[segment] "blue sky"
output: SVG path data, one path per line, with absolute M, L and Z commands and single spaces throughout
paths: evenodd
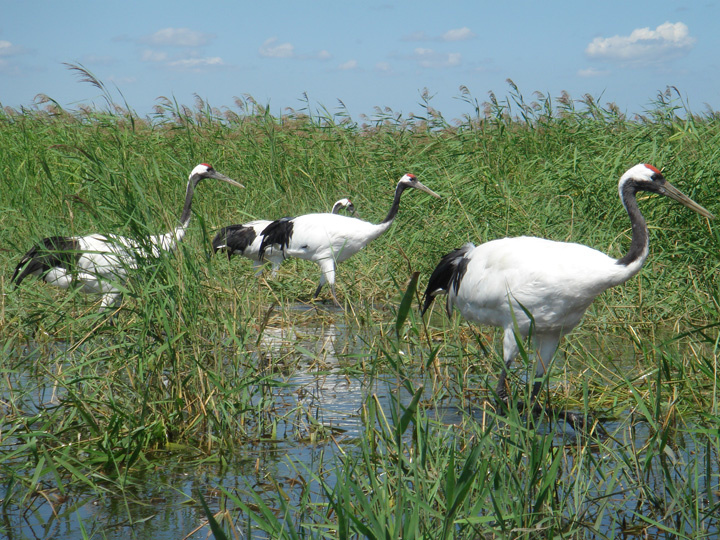
M 717 2 L 660 0 L 644 1 L 566 2 L 545 1 L 493 2 L 413 1 L 373 2 L 256 0 L 252 2 L 127 0 L 123 2 L 0 0 L 0 105 L 32 107 L 36 94 L 46 94 L 68 108 L 101 101 L 97 89 L 80 81 L 63 63 L 81 63 L 114 91 L 119 88 L 128 104 L 141 115 L 149 114 L 161 95 L 192 106 L 195 93 L 215 107 L 236 110 L 235 97 L 249 95 L 276 114 L 304 107 L 303 97 L 306 93 L 313 107 L 337 111 L 341 100 L 353 118 L 372 114 L 376 105 L 405 115 L 424 113 L 419 105 L 425 87 L 433 97 L 430 104 L 449 120 L 474 111 L 459 98 L 462 85 L 480 102 L 486 101 L 490 90 L 503 99 L 510 92 L 506 79 L 512 79 L 528 100 L 536 90 L 557 98 L 565 90 L 576 100 L 587 94 L 618 105 L 624 113 L 642 113 L 665 87 L 675 85 L 694 113 L 720 109 L 720 7 Z

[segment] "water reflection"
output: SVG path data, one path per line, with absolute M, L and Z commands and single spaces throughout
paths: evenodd
M 367 382 L 365 377 L 356 373 L 349 374 L 342 368 L 356 363 L 358 357 L 370 355 L 367 346 L 369 336 L 365 336 L 355 328 L 335 322 L 318 325 L 265 327 L 258 345 L 258 358 L 268 366 L 292 357 L 292 362 L 285 362 L 296 367 L 282 380 L 287 386 L 275 389 L 276 398 L 303 412 L 315 422 L 332 431 L 354 437 L 361 435 L 360 409 L 370 393 L 383 394 L 382 403 L 387 405 L 386 390 L 379 391 L 384 384 L 382 378 Z
M 253 492 L 264 494 L 269 506 L 276 507 L 276 484 L 291 498 L 288 503 L 291 507 L 304 495 L 319 503 L 323 502 L 322 492 L 311 480 L 312 474 L 335 466 L 335 458 L 342 452 L 352 451 L 353 440 L 363 435 L 362 409 L 369 396 L 376 396 L 381 406 L 388 410 L 391 395 L 399 395 L 405 403 L 410 397 L 390 374 L 369 376 L 358 369 L 359 359 L 373 356 L 373 328 L 356 328 L 341 317 L 308 316 L 300 323 L 289 323 L 286 318 L 271 321 L 248 349 L 257 368 L 281 383 L 271 387 L 277 410 L 277 437 L 273 440 L 261 440 L 243 445 L 227 458 L 227 463 L 185 463 L 181 456 L 158 455 L 158 460 L 134 475 L 127 493 L 122 496 L 107 492 L 72 493 L 68 499 L 53 506 L 46 504 L 27 516 L 13 516 L 10 538 L 83 538 L 83 532 L 78 525 L 77 512 L 90 537 L 151 539 L 206 538 L 208 533 L 203 512 L 196 504 L 200 492 L 215 510 L 224 504 L 218 487 L 223 486 L 233 493 Z M 683 478 L 689 465 L 698 459 L 708 460 L 709 477 L 697 480 L 701 488 L 717 486 L 718 456 L 712 448 L 697 448 L 693 439 L 684 442 L 681 437 L 674 437 L 663 451 L 672 465 L 667 468 L 647 468 L 643 470 L 648 485 L 661 494 L 667 483 L 667 470 L 675 480 Z M 626 417 L 605 423 L 605 428 L 616 437 L 620 455 L 642 456 L 645 446 L 656 434 L 647 423 Z M 481 401 L 461 406 L 456 398 L 462 392 L 449 387 L 448 398 L 430 401 L 434 407 L 428 410 L 428 416 L 438 422 L 461 425 L 470 418 L 481 424 L 486 421 Z M 35 374 L 16 371 L 13 388 L 35 389 L 22 403 L 30 409 L 38 411 L 58 398 L 53 385 Z M 18 357 L 35 355 L 58 370 L 69 353 L 67 345 L 60 343 L 40 351 L 31 348 L 18 353 Z M 557 447 L 573 441 L 576 434 L 562 423 L 540 429 L 539 433 L 553 433 Z M 634 500 L 623 493 L 617 504 L 618 512 L 626 512 L 629 522 L 635 518 Z M 611 470 L 623 464 L 609 462 L 616 457 L 597 455 L 598 463 Z M 236 528 L 255 538 L 265 537 L 258 530 L 249 531 L 246 524 L 236 522 Z M 568 452 L 565 458 L 567 475 L 574 474 L 573 454 Z M 626 486 L 617 485 L 616 492 L 635 487 L 628 479 Z M 608 523 L 600 523 L 600 529 L 612 536 Z M 424 382 L 418 369 L 417 387 Z M 326 477 L 332 485 L 332 471 Z M 3 486 L 9 479 L 0 476 Z M 607 495 L 598 492 L 598 501 Z M 3 400 L 9 389 L 2 389 Z M 431 398 L 428 384 L 426 397 Z

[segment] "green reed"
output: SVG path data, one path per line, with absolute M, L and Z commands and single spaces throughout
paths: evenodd
M 655 371 L 646 390 L 628 371 L 617 374 L 616 382 L 630 398 L 610 409 L 616 420 L 602 419 L 609 431 L 606 435 L 591 425 L 587 435 L 563 439 L 552 426 L 563 423 L 556 417 L 532 419 L 511 408 L 508 415 L 499 415 L 491 408 L 464 411 L 449 424 L 440 417 L 444 403 L 458 403 L 458 396 L 445 394 L 466 391 L 446 381 L 443 390 L 427 391 L 437 378 L 430 370 L 421 376 L 422 367 L 443 356 L 423 358 L 420 348 L 421 334 L 409 311 L 411 303 L 400 302 L 394 329 L 378 346 L 378 356 L 371 362 L 389 364 L 397 377 L 394 388 L 389 389 L 390 405 L 384 408 L 373 394 L 367 397 L 363 409 L 364 437 L 341 447 L 343 451 L 324 461 L 315 471 L 295 465 L 305 480 L 299 494 L 276 483 L 276 498 L 247 485 L 244 489 L 222 490 L 241 516 L 250 516 L 260 537 L 281 538 L 525 538 L 579 537 L 608 538 L 651 536 L 659 538 L 708 538 L 717 534 L 720 478 L 716 463 L 720 452 L 717 412 L 702 418 L 680 412 L 684 396 L 667 388 L 663 368 Z M 229 537 L 237 532 L 230 524 L 214 537 Z M 680 360 L 661 345 L 662 353 L 672 362 Z M 413 281 L 404 298 L 413 298 Z M 572 383 L 584 387 L 576 375 Z M 472 351 L 473 361 L 483 356 Z M 613 390 L 616 399 L 623 393 Z
M 489 405 L 500 364 L 497 334 L 436 312 L 421 322 L 412 299 L 442 254 L 466 242 L 525 234 L 584 243 L 618 257 L 629 244 L 628 222 L 617 195 L 617 179 L 626 168 L 642 160 L 664 168 L 669 180 L 716 214 L 719 128 L 717 114 L 693 115 L 672 92 L 661 93 L 645 117 L 630 118 L 587 97 L 580 101 L 536 94 L 529 103 L 512 83 L 508 97 L 481 104 L 464 91 L 471 113 L 457 123 L 447 121 L 427 103 L 425 116 L 408 118 L 386 111 L 357 123 L 343 111 L 312 111 L 310 105 L 277 116 L 248 97 L 219 110 L 199 100 L 191 108 L 163 99 L 150 120 L 115 104 L 102 82 L 89 79 L 106 98 L 106 109 L 64 110 L 51 100 L 32 111 L 4 110 L 0 115 L 0 166 L 6 186 L 1 192 L 0 315 L 4 419 L 0 428 L 0 479 L 5 489 L 2 508 L 40 508 L 50 498 L 82 490 L 126 493 L 136 471 L 170 455 L 190 461 L 229 460 L 238 444 L 275 439 L 279 419 L 296 418 L 296 440 L 328 441 L 332 433 L 303 409 L 281 409 L 272 391 L 297 369 L 298 354 L 278 355 L 259 345 L 270 320 L 290 327 L 303 317 L 286 307 L 311 295 L 320 276 L 315 265 L 286 261 L 276 279 L 256 278 L 248 261 L 211 256 L 210 240 L 219 226 L 328 209 L 336 198 L 351 197 L 361 218 L 377 222 L 386 215 L 398 177 L 410 171 L 445 198 L 441 202 L 417 193 L 405 194 L 396 224 L 386 234 L 338 269 L 338 290 L 345 314 L 310 314 L 378 330 L 368 344 L 369 356 L 353 358 L 342 368 L 368 385 L 390 372 L 397 380 L 391 409 L 385 410 L 369 395 L 363 411 L 364 437 L 342 446 L 347 457 L 327 464 L 336 480 L 306 470 L 321 498 L 302 493 L 298 505 L 245 492 L 226 495 L 267 533 L 309 537 L 344 536 L 503 537 L 569 535 L 590 530 L 612 538 L 624 530 L 652 528 L 678 537 L 717 526 L 717 425 L 718 263 L 720 238 L 712 225 L 669 201 L 640 201 L 651 229 L 651 253 L 643 272 L 624 286 L 607 292 L 592 305 L 581 328 L 568 338 L 547 384 L 554 405 L 565 405 L 618 421 L 609 439 L 590 438 L 565 447 L 515 413 L 500 418 Z M 16 263 L 33 242 L 53 234 L 116 233 L 138 238 L 171 229 L 180 213 L 188 171 L 202 161 L 246 185 L 245 191 L 207 181 L 198 187 L 190 231 L 176 253 L 142 263 L 125 285 L 124 303 L 112 319 L 98 314 L 92 297 L 56 290 L 29 278 L 17 291 L 8 282 Z M 430 414 L 448 403 L 484 412 L 480 419 L 464 412 L 457 426 L 447 426 Z M 624 335 L 627 349 L 612 352 L 595 336 L 610 333 Z M 640 427 L 651 433 L 638 448 L 632 434 Z M 401 293 L 416 271 L 409 294 Z

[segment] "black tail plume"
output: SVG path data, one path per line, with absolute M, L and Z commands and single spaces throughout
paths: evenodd
M 45 238 L 27 252 L 16 267 L 11 282 L 18 287 L 28 275 L 43 275 L 53 268 L 62 267 L 70 270 L 80 256 L 79 245 L 76 239 L 71 237 L 55 236 Z
M 239 225 L 232 225 L 222 228 L 216 235 L 212 241 L 213 253 L 217 253 L 218 250 L 226 250 L 229 258 L 237 252 L 242 254 L 248 246 L 252 244 L 256 237 L 256 233 L 253 227 Z
M 472 243 L 468 243 L 463 246 L 443 256 L 431 275 L 429 279 L 427 287 L 424 294 L 421 314 L 423 316 L 432 303 L 437 294 L 447 294 L 452 285 L 456 291 L 457 290 L 467 265 L 467 259 L 464 257 L 475 247 Z

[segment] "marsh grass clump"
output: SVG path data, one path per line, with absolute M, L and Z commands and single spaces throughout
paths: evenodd
M 650 256 L 640 276 L 596 299 L 576 332 L 563 343 L 541 398 L 600 418 L 610 437 L 577 437 L 558 427 L 558 418 L 530 420 L 513 410 L 505 417 L 493 411 L 491 390 L 502 365 L 498 333 L 437 314 L 420 319 L 417 295 L 440 255 L 463 244 L 507 236 L 531 235 L 586 244 L 617 257 L 630 242 L 627 218 L 616 193 L 617 178 L 631 163 L 651 162 L 692 198 L 717 213 L 717 114 L 696 115 L 685 108 L 674 89 L 659 94 L 645 115 L 631 118 L 587 95 L 578 101 L 535 94 L 529 102 L 513 84 L 506 99 L 492 94 L 484 104 L 462 91 L 471 113 L 451 123 L 426 100 L 422 115 L 408 117 L 386 110 L 354 122 L 345 109 L 313 111 L 309 105 L 277 116 L 247 95 L 230 108 L 217 109 L 199 99 L 190 107 L 163 98 L 150 119 L 114 102 L 104 86 L 93 85 L 107 98 L 104 107 L 67 110 L 48 98 L 34 109 L 1 111 L 0 280 L 0 483 L 3 487 L 1 530 L 85 525 L 84 502 L 119 495 L 129 523 L 142 502 L 142 476 L 171 466 L 228 471 L 236 461 L 251 463 L 232 485 L 199 486 L 189 496 L 198 528 L 206 521 L 201 499 L 217 519 L 214 534 L 317 538 L 340 537 L 512 538 L 655 535 L 660 538 L 711 536 L 718 531 L 718 287 L 719 236 L 710 222 L 647 200 L 642 207 L 650 229 Z M 339 268 L 338 310 L 304 303 L 316 283 L 316 269 L 303 261 L 285 261 L 274 280 L 241 260 L 212 256 L 210 240 L 223 225 L 325 210 L 338 198 L 350 197 L 363 220 L 380 222 L 398 177 L 412 171 L 444 199 L 404 206 L 388 232 Z M 197 193 L 187 237 L 176 253 L 143 263 L 124 286 L 124 301 L 112 319 L 98 314 L 92 298 L 57 291 L 35 280 L 13 289 L 8 277 L 29 245 L 45 236 L 108 232 L 139 239 L 174 227 L 180 212 L 188 166 L 207 161 L 246 186 L 246 190 L 207 184 Z M 340 399 L 350 386 L 365 393 L 353 419 L 353 433 L 327 420 L 325 395 Z M 330 359 L 324 337 L 302 337 L 306 326 L 346 328 L 357 342 Z M 277 447 L 320 450 L 321 456 L 309 466 L 280 457 Z M 281 483 L 275 473 L 281 465 L 292 471 Z M 298 375 L 336 385 L 299 383 Z
M 677 393 L 661 398 L 664 377 L 658 373 L 651 387 L 644 391 L 634 375 L 618 374 L 619 385 L 633 396 L 604 421 L 607 432 L 593 431 L 582 437 L 554 426 L 564 426 L 558 417 L 530 419 L 512 408 L 504 417 L 486 406 L 456 409 L 458 387 L 429 370 L 424 376 L 417 373 L 443 355 L 437 350 L 429 356 L 422 355 L 418 329 L 409 312 L 400 308 L 393 328 L 377 349 L 395 378 L 386 379 L 388 401 L 383 405 L 377 394 L 369 395 L 362 405 L 364 435 L 311 470 L 295 465 L 305 481 L 291 492 L 276 483 L 277 498 L 249 486 L 224 492 L 228 501 L 271 538 L 372 538 L 405 537 L 459 538 L 616 537 L 655 534 L 662 538 L 713 536 L 720 526 L 717 517 L 720 474 L 715 463 L 720 447 L 715 423 L 718 414 L 708 418 L 686 416 L 676 410 Z M 228 537 L 235 531 L 232 526 L 223 529 Z M 587 385 L 573 380 L 583 388 L 587 400 Z M 413 296 L 412 282 L 405 298 Z

